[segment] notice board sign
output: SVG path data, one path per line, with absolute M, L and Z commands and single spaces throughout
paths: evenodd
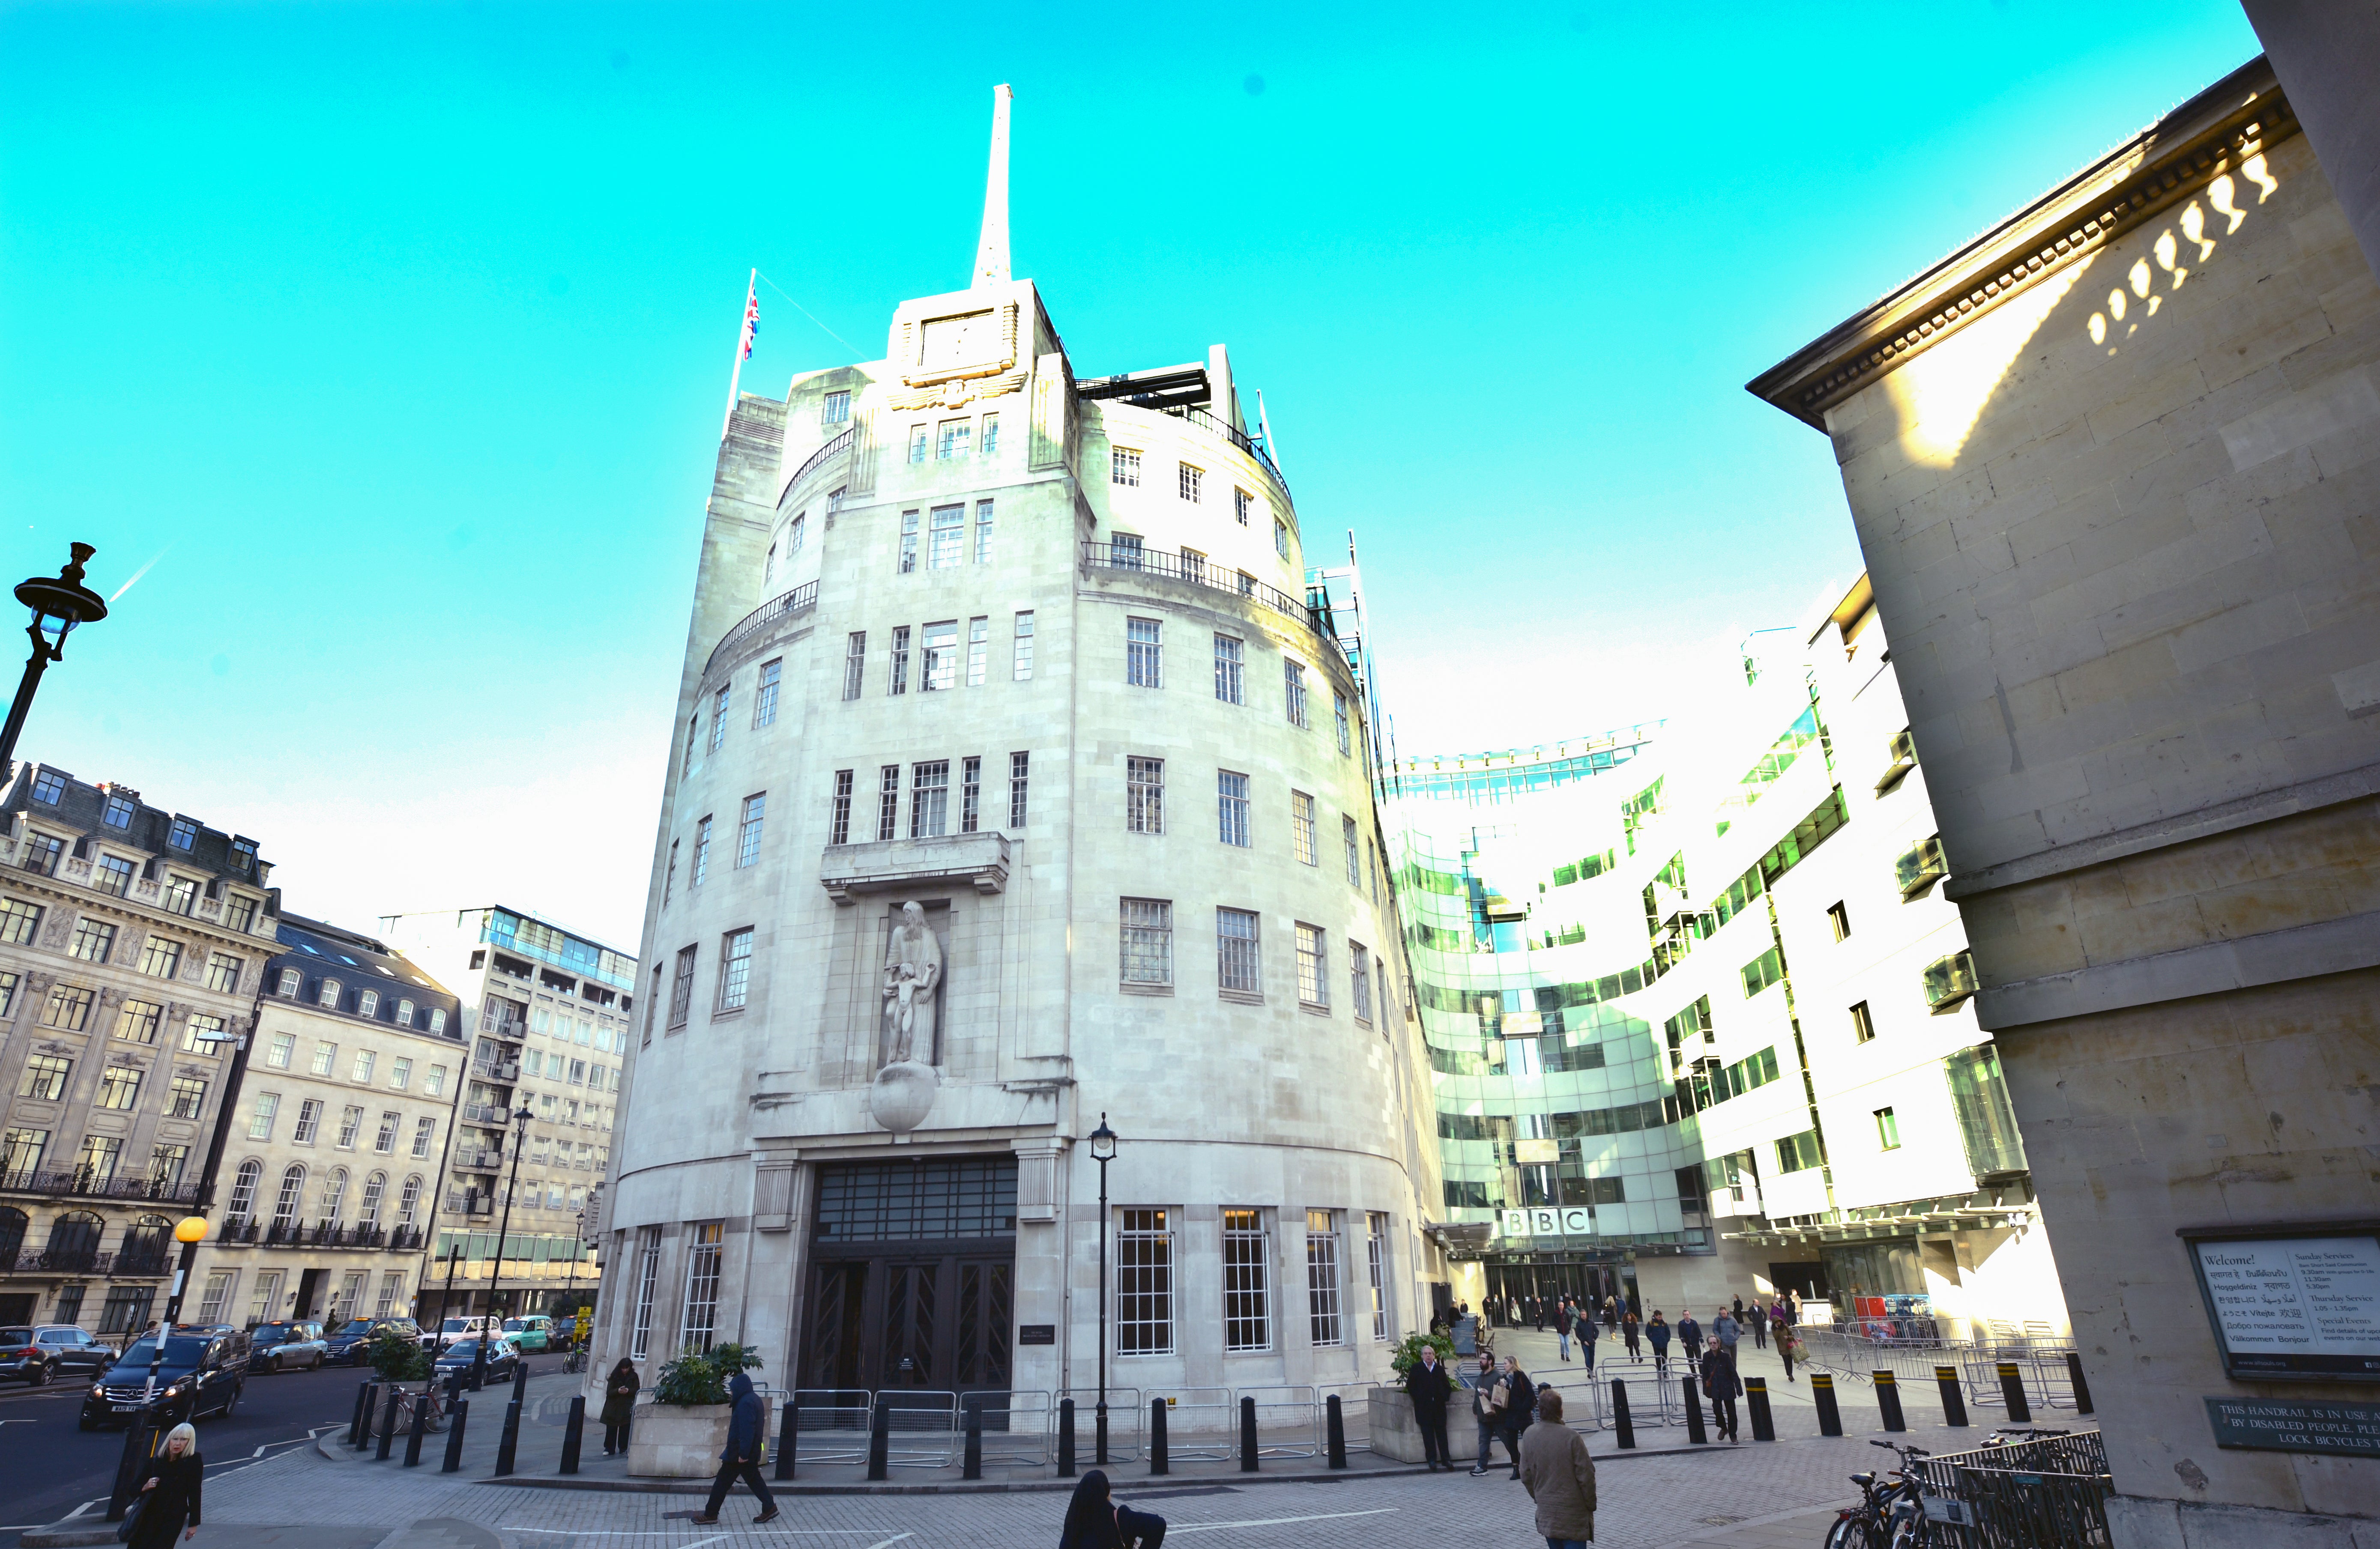
M 2358 1222 L 2182 1231 L 2229 1378 L 2249 1381 L 2347 1381 L 2380 1384 L 2380 1224 Z
M 1054 1345 L 1056 1328 L 1054 1325 L 1019 1325 L 1017 1344 L 1025 1346 L 1046 1346 Z
M 2380 1403 L 2211 1398 L 2204 1399 L 2217 1446 L 2361 1457 L 2380 1457 Z

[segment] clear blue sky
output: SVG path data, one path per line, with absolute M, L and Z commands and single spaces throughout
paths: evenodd
M 756 264 L 870 357 L 896 301 L 963 283 L 978 217 L 990 85 L 1014 83 L 1015 267 L 1038 280 L 1081 374 L 1175 362 L 1226 341 L 1245 383 L 1263 387 L 1314 560 L 1358 530 L 1390 706 L 1407 750 L 1503 745 L 1659 713 L 1661 663 L 1673 650 L 1794 617 L 1859 563 L 1825 440 L 1742 393 L 1747 379 L 2257 51 L 2233 0 L 1948 0 L 1941 5 L 954 6 L 483 4 L 0 5 L 0 513 L 8 577 L 55 568 L 70 538 L 98 545 L 91 581 L 104 594 L 157 562 L 52 674 L 20 751 L 261 839 L 295 909 L 364 926 L 379 912 L 513 899 L 635 948 L 698 535 L 747 269 Z M 856 357 L 768 290 L 750 389 Z

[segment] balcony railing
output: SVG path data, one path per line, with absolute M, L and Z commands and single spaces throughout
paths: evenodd
M 168 1257 L 157 1253 L 112 1253 L 89 1250 L 0 1253 L 0 1274 L 39 1275 L 47 1274 L 127 1277 L 162 1277 L 171 1272 Z
M 1087 542 L 1083 544 L 1085 568 L 1134 572 L 1196 585 L 1231 594 L 1296 620 L 1328 640 L 1331 633 L 1322 614 L 1305 602 L 1243 573 L 1197 557 L 1146 549 L 1136 544 Z
M 813 580 L 764 603 L 728 630 L 716 646 L 706 663 L 705 675 L 722 656 L 752 634 L 783 619 L 816 606 L 819 584 Z
M 1170 416 L 1185 419 L 1227 441 L 1257 460 L 1285 493 L 1289 493 L 1286 480 L 1262 444 L 1210 412 L 1195 406 L 1184 405 L 1166 408 L 1160 411 Z
M 456 1153 L 451 1165 L 457 1169 L 491 1172 L 500 1170 L 503 1164 L 503 1154 L 496 1149 Z
M 856 440 L 856 425 L 845 429 L 820 447 L 786 480 L 780 492 L 780 506 L 787 494 L 810 474 L 833 457 L 850 449 Z
M 153 1203 L 162 1204 L 196 1205 L 199 1191 L 195 1185 L 174 1185 L 143 1178 L 127 1179 L 102 1177 L 81 1168 L 61 1171 L 0 1173 L 0 1192 Z
M 509 1114 L 503 1106 L 481 1104 L 464 1104 L 460 1114 L 464 1122 L 504 1129 L 509 1122 Z

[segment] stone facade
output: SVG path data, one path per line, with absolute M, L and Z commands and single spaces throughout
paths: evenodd
M 2380 1460 L 2216 1447 L 2207 1398 L 2377 1399 L 2374 1385 L 2228 1379 L 2181 1231 L 2317 1227 L 2380 1218 L 2374 989 L 2380 961 L 2380 288 L 2273 74 L 2260 59 L 2193 99 L 2075 179 L 1752 384 L 1756 392 L 1829 432 L 1887 623 L 1981 980 L 1980 1022 L 1998 1035 L 2114 1460 L 2120 1543 L 2230 1543 L 2246 1531 L 2332 1544 L 2372 1531 Z

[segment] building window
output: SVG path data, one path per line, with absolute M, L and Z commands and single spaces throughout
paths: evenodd
M 279 1095 L 273 1093 L 259 1093 L 252 1107 L 248 1131 L 249 1138 L 262 1141 L 270 1140 L 280 1099 Z
M 237 994 L 243 967 L 243 959 L 219 952 L 210 955 L 204 982 L 209 989 L 226 994 Z
M 971 449 L 972 423 L 967 418 L 941 421 L 938 427 L 936 452 L 937 460 L 963 460 L 969 456 Z
M 120 1137 L 93 1135 L 86 1135 L 82 1142 L 76 1166 L 79 1185 L 94 1185 L 103 1190 L 112 1181 L 124 1143 Z
M 930 515 L 930 529 L 928 565 L 930 570 L 956 568 L 965 559 L 965 508 L 964 504 L 933 507 Z
M 1033 611 L 1022 611 L 1014 614 L 1013 677 L 1014 681 L 1027 681 L 1033 677 L 1035 624 Z
M 1141 536 L 1118 532 L 1111 534 L 1112 540 L 1110 546 L 1110 562 L 1115 568 L 1137 571 L 1144 568 L 1144 544 Z
M 95 1101 L 98 1108 L 111 1110 L 128 1110 L 136 1106 L 142 1074 L 139 1070 L 125 1066 L 111 1066 L 103 1070 Z
M 1183 463 L 1179 467 L 1178 490 L 1180 500 L 1192 503 L 1202 503 L 1203 469 Z
M 1332 1211 L 1307 1210 L 1306 1257 L 1312 1342 L 1316 1347 L 1330 1347 L 1343 1344 L 1339 1241 Z
M 61 984 L 51 986 L 42 1020 L 43 1025 L 67 1032 L 82 1032 L 87 1025 L 93 1000 L 93 991 L 80 986 Z
M 1220 701 L 1236 705 L 1244 704 L 1244 671 L 1245 647 L 1242 639 L 1219 633 L 1214 637 L 1214 679 L 1215 697 Z
M 1308 726 L 1305 669 L 1298 661 L 1284 660 L 1285 716 L 1289 723 L 1304 728 Z
M 360 1131 L 364 1110 L 360 1105 L 344 1105 L 334 1144 L 338 1149 L 350 1150 L 354 1148 Z
M 1833 939 L 1839 941 L 1845 939 L 1852 933 L 1845 903 L 1840 901 L 1828 907 L 1827 913 L 1830 925 Z
M 1317 831 L 1317 815 L 1314 798 L 1306 793 L 1292 792 L 1293 841 L 1293 853 L 1298 863 L 1312 866 L 1318 866 L 1318 837 Z
M 62 1101 L 67 1087 L 72 1062 L 64 1057 L 46 1055 L 32 1055 L 27 1059 L 18 1092 L 18 1097 L 45 1102 Z
M 913 574 L 917 568 L 919 534 L 920 512 L 914 509 L 903 512 L 897 566 L 897 573 L 903 575 Z
M 977 616 L 968 620 L 968 634 L 966 684 L 969 687 L 982 686 L 985 683 L 988 660 L 989 616 Z
M 101 1335 L 132 1336 L 149 1324 L 156 1287 L 115 1287 L 110 1289 L 103 1305 L 98 1331 Z
M 318 1003 L 325 1009 L 337 1010 L 341 999 L 341 986 L 338 981 L 325 977 L 320 984 L 317 996 Z
M 709 746 L 710 751 L 717 752 L 722 745 L 726 735 L 727 713 L 730 705 L 731 690 L 727 687 L 722 687 L 716 692 L 712 713 L 712 722 Z
M 1372 1015 L 1370 957 L 1363 944 L 1351 941 L 1349 947 L 1352 999 L 1354 1014 L 1359 1022 L 1370 1023 Z
M 862 695 L 867 632 L 851 632 L 847 636 L 842 698 L 846 702 L 858 699 Z
M 97 963 L 106 963 L 116 936 L 116 928 L 114 925 L 86 916 L 78 920 L 68 949 L 70 957 Z
M 1172 924 L 1170 901 L 1126 898 L 1121 901 L 1121 980 L 1127 985 L 1170 986 L 1172 983 Z
M 754 725 L 756 729 L 771 725 L 777 717 L 783 666 L 782 658 L 764 663 L 760 669 L 755 700 Z
M 443 1035 L 448 1013 L 444 1009 L 433 1007 L 430 1010 L 428 1030 L 432 1035 Z
M 375 1018 L 380 998 L 377 991 L 368 988 L 359 992 L 358 1009 L 358 1014 L 367 1018 Z
M 31 1174 L 39 1171 L 51 1131 L 27 1129 L 8 1129 L 0 1138 L 0 1172 L 12 1176 Z
M 200 885 L 196 879 L 169 873 L 164 891 L 163 906 L 170 912 L 187 916 L 194 913 L 200 890 Z
M 1320 927 L 1301 924 L 1295 926 L 1300 1003 L 1317 1009 L 1328 1008 L 1327 949 L 1324 931 Z
M 1164 765 L 1163 759 L 1127 756 L 1127 829 L 1132 833 L 1159 834 L 1163 833 Z
M 1849 1010 L 1855 1043 L 1864 1044 L 1874 1039 L 1876 1035 L 1869 1005 L 1865 1000 L 1853 1004 Z
M 721 1011 L 739 1010 L 747 1005 L 752 946 L 752 929 L 745 928 L 727 934 L 723 941 L 718 1007 Z
M 880 800 L 876 836 L 879 841 L 890 841 L 896 837 L 900 785 L 900 765 L 884 765 L 880 769 Z
M 107 826 L 121 829 L 128 829 L 135 813 L 134 803 L 119 795 L 110 794 L 103 799 L 103 820 Z
M 283 998 L 296 999 L 300 995 L 302 988 L 302 973 L 295 967 L 285 967 L 277 974 L 276 994 Z
M 805 546 L 807 516 L 803 514 L 796 516 L 787 528 L 783 544 L 783 560 L 789 564 L 793 558 L 800 552 Z
M 673 897 L 677 876 L 681 841 L 674 838 L 671 841 L 665 866 L 662 904 L 665 908 Z
M 1351 725 L 1348 702 L 1343 693 L 1333 689 L 1335 728 L 1338 751 L 1342 756 L 1350 756 L 1352 749 Z
M 100 857 L 94 877 L 94 886 L 103 892 L 120 898 L 128 895 L 135 872 L 134 865 L 130 861 L 110 854 L 103 853 Z
M 150 1181 L 154 1189 L 170 1192 L 181 1187 L 188 1158 L 189 1147 L 186 1144 L 175 1145 L 152 1145 Z
M 1274 541 L 1278 556 L 1286 561 L 1290 556 L 1289 531 L 1285 523 L 1277 516 L 1274 521 Z
M 1218 770 L 1219 840 L 1229 846 L 1247 847 L 1250 843 L 1250 812 L 1249 776 L 1232 771 Z
M 1226 1351 L 1240 1353 L 1266 1351 L 1271 1348 L 1269 1300 L 1269 1246 L 1259 1209 L 1226 1207 L 1222 1212 L 1222 1255 Z
M 43 913 L 41 907 L 22 902 L 14 899 L 0 899 L 0 941 L 11 944 L 26 944 L 33 939 Z
M 921 465 L 926 461 L 930 439 L 929 427 L 922 423 L 910 426 L 907 460 L 912 465 Z
M 930 623 L 923 627 L 918 688 L 920 692 L 944 692 L 955 687 L 957 661 L 957 623 L 955 620 Z
M 723 1228 L 721 1222 L 697 1224 L 692 1229 L 688 1252 L 684 1313 L 678 1348 L 709 1351 L 714 1337 L 718 1306 Z
M 962 807 L 961 833 L 978 832 L 980 820 L 981 757 L 970 756 L 963 761 Z
M 1254 497 L 1250 491 L 1235 487 L 1233 492 L 1233 506 L 1236 525 L 1248 526 Z
M 681 765 L 681 777 L 690 774 L 691 767 L 698 745 L 699 731 L 699 710 L 690 715 Z
M 36 772 L 32 786 L 32 795 L 46 805 L 56 805 L 65 792 L 67 783 L 64 778 L 55 771 L 43 768 Z
M 395 1111 L 383 1111 L 376 1132 L 374 1147 L 375 1154 L 393 1155 L 401 1124 L 401 1114 Z
M 1165 1209 L 1122 1209 L 1116 1247 L 1117 1355 L 1159 1355 L 1173 1353 L 1172 1238 Z
M 24 869 L 44 876 L 55 876 L 65 849 L 64 841 L 58 838 L 35 832 L 30 835 L 20 865 Z
M 1127 682 L 1129 685 L 1157 688 L 1161 686 L 1161 626 L 1159 621 L 1129 617 L 1127 621 Z
M 16 994 L 20 983 L 20 975 L 15 972 L 0 971 L 0 1023 L 14 1015 Z
M 910 653 L 911 629 L 906 625 L 893 628 L 890 667 L 890 694 L 897 696 L 905 694 Z
M 1027 784 L 1029 767 L 1029 755 L 1025 752 L 1011 752 L 1011 766 L 1008 829 L 1019 831 L 1027 826 Z
M 639 1228 L 638 1236 L 638 1259 L 628 1353 L 632 1360 L 642 1361 L 648 1357 L 655 1292 L 662 1253 L 662 1228 L 656 1225 Z
M 328 1042 L 318 1042 L 310 1064 L 310 1073 L 319 1076 L 328 1076 L 333 1071 L 337 1045 Z
M 202 1292 L 198 1316 L 200 1324 L 211 1324 L 225 1321 L 225 1310 L 231 1302 L 237 1277 L 237 1271 L 216 1271 L 210 1274 Z
M 142 973 L 161 978 L 173 978 L 178 972 L 183 950 L 182 944 L 152 934 L 145 940 L 140 968 Z
M 977 501 L 975 508 L 976 516 L 974 563 L 987 565 L 992 560 L 995 526 L 995 501 L 987 499 Z M 994 450 L 997 416 L 987 416 L 984 453 L 988 455 Z
M 835 771 L 832 802 L 829 844 L 839 845 L 848 844 L 855 771 L 850 769 Z
M 162 1018 L 162 1004 L 128 998 L 120 1003 L 115 1036 L 123 1041 L 149 1044 L 155 1043 Z M 295 1039 L 288 1035 L 282 1035 L 282 1038 Z
M 698 950 L 696 946 L 690 945 L 680 950 L 676 957 L 675 971 L 672 986 L 668 1026 L 673 1030 L 684 1027 L 688 1018 Z
M 428 1068 L 423 1089 L 426 1095 L 442 1095 L 446 1073 L 446 1066 L 434 1064 Z M 433 1016 L 433 1023 L 444 1014 L 441 1010 Z
M 1371 1306 L 1371 1338 L 1383 1342 L 1391 1336 L 1389 1305 L 1390 1217 L 1385 1212 L 1367 1213 L 1367 1265 Z
M 417 1119 L 416 1129 L 411 1146 L 411 1155 L 418 1158 L 429 1157 L 436 1134 L 436 1119 L 432 1116 L 421 1116 Z M 409 1221 L 409 1213 L 403 1217 Z
M 1873 1111 L 1880 1148 L 1888 1151 L 1900 1148 L 1900 1141 L 1894 1107 L 1888 1106 Z
M 851 393 L 846 390 L 828 392 L 823 397 L 821 412 L 821 424 L 830 426 L 846 423 L 850 419 Z
M 695 841 L 695 848 L 690 877 L 690 886 L 699 888 L 707 878 L 708 859 L 711 837 L 713 819 L 711 816 L 707 815 L 698 819 Z
M 1141 481 L 1141 452 L 1116 447 L 1111 450 L 1111 484 L 1119 486 L 1138 487 Z
M 192 850 L 200 827 L 194 820 L 182 817 L 176 817 L 172 821 L 168 836 L 168 842 L 174 848 L 188 851 Z
M 295 1144 L 313 1144 L 318 1136 L 323 1104 L 320 1099 L 304 1099 L 293 1131 L 293 1140 Z
M 735 866 L 741 868 L 749 866 L 756 861 L 762 837 L 766 800 L 766 793 L 759 793 L 745 797 L 739 824 Z
M 1227 908 L 1217 909 L 1217 935 L 1219 957 L 1219 988 L 1223 991 L 1252 995 L 1260 994 L 1259 923 L 1256 912 Z
M 1822 1166 L 1825 1159 L 1817 1131 L 1814 1129 L 1775 1141 L 1779 1173 L 1804 1170 Z
M 1361 850 L 1355 820 L 1353 817 L 1342 815 L 1342 842 L 1344 853 L 1346 878 L 1351 887 L 1362 890 Z
M 947 832 L 948 760 L 937 760 L 913 764 L 909 833 L 911 838 L 941 837 Z

